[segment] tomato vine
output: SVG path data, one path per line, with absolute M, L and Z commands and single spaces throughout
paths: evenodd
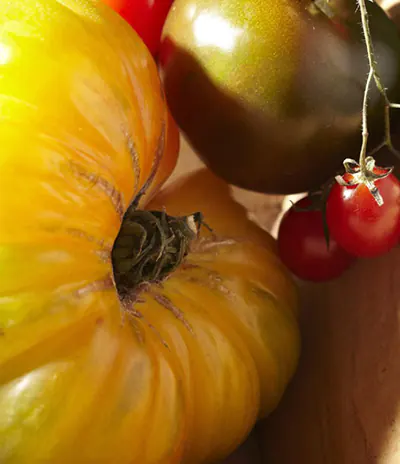
M 392 103 L 389 99 L 378 70 L 375 55 L 372 37 L 369 24 L 369 17 L 366 5 L 366 0 L 356 0 L 360 9 L 363 33 L 365 41 L 369 66 L 369 70 L 364 92 L 362 108 L 362 141 L 358 163 L 352 159 L 345 159 L 343 163 L 346 173 L 352 174 L 350 180 L 340 175 L 335 178 L 340 185 L 347 186 L 352 186 L 362 184 L 366 186 L 380 207 L 384 201 L 375 183 L 377 180 L 385 178 L 391 174 L 393 167 L 383 169 L 375 170 L 375 161 L 372 155 L 385 146 L 394 154 L 400 158 L 400 153 L 393 145 L 391 135 L 390 112 L 391 108 L 400 108 L 400 104 Z M 368 130 L 368 104 L 370 89 L 373 80 L 377 88 L 384 100 L 384 116 L 385 134 L 383 142 L 377 147 L 373 151 L 368 157 L 367 154 L 367 149 L 369 133 Z
M 385 146 L 395 155 L 400 158 L 400 153 L 393 145 L 391 133 L 390 110 L 400 108 L 399 104 L 390 101 L 378 70 L 369 23 L 369 16 L 365 0 L 356 0 L 360 10 L 363 35 L 365 40 L 369 69 L 362 101 L 362 122 L 361 126 L 362 140 L 358 162 L 348 157 L 343 162 L 345 172 L 328 181 L 319 192 L 309 192 L 309 198 L 291 207 L 282 220 L 278 236 L 278 246 L 282 261 L 299 277 L 306 280 L 321 281 L 337 277 L 349 267 L 352 261 L 351 257 L 372 257 L 385 253 L 398 244 L 400 236 L 400 183 L 392 173 L 393 167 L 376 167 L 373 155 Z M 367 155 L 368 139 L 368 106 L 370 90 L 374 82 L 384 102 L 384 141 Z M 318 210 L 310 200 L 317 193 L 320 199 Z M 297 209 L 299 205 L 307 206 L 306 210 Z M 321 245 L 324 229 L 326 242 Z

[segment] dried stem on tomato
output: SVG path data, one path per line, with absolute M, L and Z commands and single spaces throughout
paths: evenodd
M 120 231 L 113 247 L 112 256 L 115 283 L 121 299 L 131 295 L 140 284 L 161 282 L 181 264 L 188 253 L 193 240 L 197 238 L 203 221 L 201 213 L 195 213 L 191 215 L 178 217 L 170 216 L 164 211 L 150 211 L 136 210 L 133 204 L 127 211 L 124 217 Z

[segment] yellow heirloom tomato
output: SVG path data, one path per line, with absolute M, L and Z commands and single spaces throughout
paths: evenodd
M 149 208 L 166 209 L 168 214 L 186 215 L 202 208 L 215 233 L 208 232 L 198 215 L 180 218 L 134 209 L 145 190 L 145 204 L 174 168 L 178 146 L 178 133 L 165 104 L 157 69 L 146 48 L 131 28 L 105 5 L 90 0 L 13 0 L 0 3 L 0 462 L 8 464 L 41 463 L 116 463 L 209 463 L 230 453 L 246 436 L 256 420 L 275 408 L 296 366 L 299 348 L 296 314 L 296 293 L 292 282 L 276 256 L 272 239 L 247 220 L 244 211 L 230 199 L 228 187 L 204 171 L 155 197 Z M 134 280 L 138 275 L 151 278 Z

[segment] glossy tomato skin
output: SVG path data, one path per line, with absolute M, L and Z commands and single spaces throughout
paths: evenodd
M 164 30 L 162 52 L 166 46 L 168 59 L 163 59 L 165 88 L 172 114 L 192 145 L 211 169 L 231 183 L 250 189 L 271 193 L 290 193 L 307 191 L 320 185 L 338 168 L 345 157 L 353 157 L 359 148 L 362 98 L 368 64 L 360 24 L 360 17 L 353 0 L 338 0 L 326 2 L 332 10 L 332 19 L 316 8 L 314 1 L 268 0 L 176 0 L 168 16 Z M 394 25 L 375 3 L 368 2 L 371 27 L 381 74 L 395 101 L 399 90 L 399 37 Z M 371 143 L 381 141 L 382 109 L 378 93 L 374 91 L 371 101 Z
M 134 29 L 137 32 L 149 49 L 153 56 L 157 56 L 160 46 L 161 34 L 167 15 L 174 0 L 102 0 L 120 14 Z
M 286 212 L 281 221 L 278 236 L 279 255 L 286 266 L 298 277 L 303 280 L 321 282 L 337 278 L 353 263 L 355 258 L 338 245 L 331 237 L 328 248 L 324 232 L 322 212 L 318 210 L 302 211 L 312 205 L 308 197 L 299 201 Z
M 376 186 L 379 190 L 384 201 L 383 205 L 379 207 L 367 187 L 363 184 L 347 187 L 335 183 L 329 195 L 327 203 L 327 222 L 331 234 L 339 244 L 351 254 L 361 257 L 373 257 L 387 252 L 399 242 L 400 236 L 400 184 L 395 175 L 391 174 L 386 178 L 376 181 Z M 351 176 L 345 175 L 346 180 Z
M 159 196 L 160 205 L 179 215 L 204 209 L 209 223 L 224 239 L 202 236 L 183 266 L 161 285 L 148 286 L 136 302 L 122 304 L 114 285 L 111 252 L 127 207 L 148 183 L 163 183 L 176 161 L 177 133 L 167 108 L 154 59 L 132 28 L 107 6 L 91 0 L 15 0 L 1 4 L 0 13 L 0 168 L 0 460 L 2 464 L 50 463 L 121 464 L 193 464 L 222 459 L 244 440 L 258 418 L 269 413 L 277 405 L 295 369 L 299 353 L 296 287 L 275 253 L 272 238 L 248 222 L 246 215 L 229 197 L 229 186 L 205 179 L 204 185 L 193 179 L 182 198 L 182 183 Z M 205 191 L 217 198 L 203 206 Z M 228 235 L 240 230 L 241 241 Z M 143 318 L 134 318 L 133 311 L 139 311 Z
M 120 303 L 112 283 L 110 252 L 119 229 L 124 210 L 150 178 L 158 164 L 160 182 L 169 175 L 177 157 L 176 130 L 169 117 L 155 63 L 146 47 L 118 15 L 100 2 L 65 0 L 61 2 L 17 0 L 0 4 L 1 87 L 0 164 L 0 420 L 0 459 L 1 463 L 51 462 L 63 464 L 74 462 L 146 462 L 138 454 L 143 452 L 143 440 L 134 425 L 145 423 L 152 450 L 145 459 L 150 463 L 167 454 L 173 460 L 182 454 L 182 400 L 171 391 L 168 411 L 156 408 L 153 419 L 146 414 L 147 398 L 157 389 L 151 386 L 154 374 L 159 377 L 160 392 L 174 384 L 174 377 L 162 376 L 163 357 L 156 362 L 132 335 L 132 328 L 122 324 Z M 170 430 L 154 428 L 160 417 L 171 422 Z

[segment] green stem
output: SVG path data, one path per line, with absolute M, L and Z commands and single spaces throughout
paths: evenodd
M 372 37 L 370 30 L 369 21 L 369 17 L 368 12 L 366 6 L 366 0 L 357 0 L 360 8 L 362 22 L 362 26 L 366 44 L 368 58 L 370 69 L 372 69 L 374 79 L 377 87 L 379 91 L 384 99 L 386 104 L 390 107 L 391 104 L 388 98 L 386 90 L 382 83 L 377 67 L 377 63 L 375 59 L 375 55 L 373 46 Z
M 372 68 L 370 68 L 365 88 L 363 100 L 362 115 L 362 141 L 360 153 L 359 162 L 360 169 L 362 174 L 367 174 L 366 159 L 368 139 L 369 134 L 368 131 L 368 102 L 370 86 L 373 78 L 374 73 Z
M 390 124 L 390 108 L 400 108 L 400 104 L 390 102 L 386 89 L 383 84 L 377 68 L 377 62 L 376 62 L 369 22 L 369 17 L 366 5 L 366 0 L 357 0 L 360 9 L 361 15 L 363 32 L 366 44 L 367 54 L 370 70 L 368 76 L 364 97 L 363 112 L 363 126 L 362 130 L 363 134 L 363 139 L 360 157 L 360 166 L 362 171 L 365 167 L 366 145 L 368 137 L 368 131 L 366 130 L 367 108 L 367 103 L 370 86 L 371 77 L 371 73 L 377 88 L 384 100 L 385 110 L 384 119 L 385 129 L 384 142 L 379 145 L 379 149 L 386 145 L 392 153 L 400 157 L 400 153 L 394 147 L 392 142 Z M 376 148 L 373 153 L 379 150 Z M 367 136 L 364 136 L 364 132 L 366 132 Z

